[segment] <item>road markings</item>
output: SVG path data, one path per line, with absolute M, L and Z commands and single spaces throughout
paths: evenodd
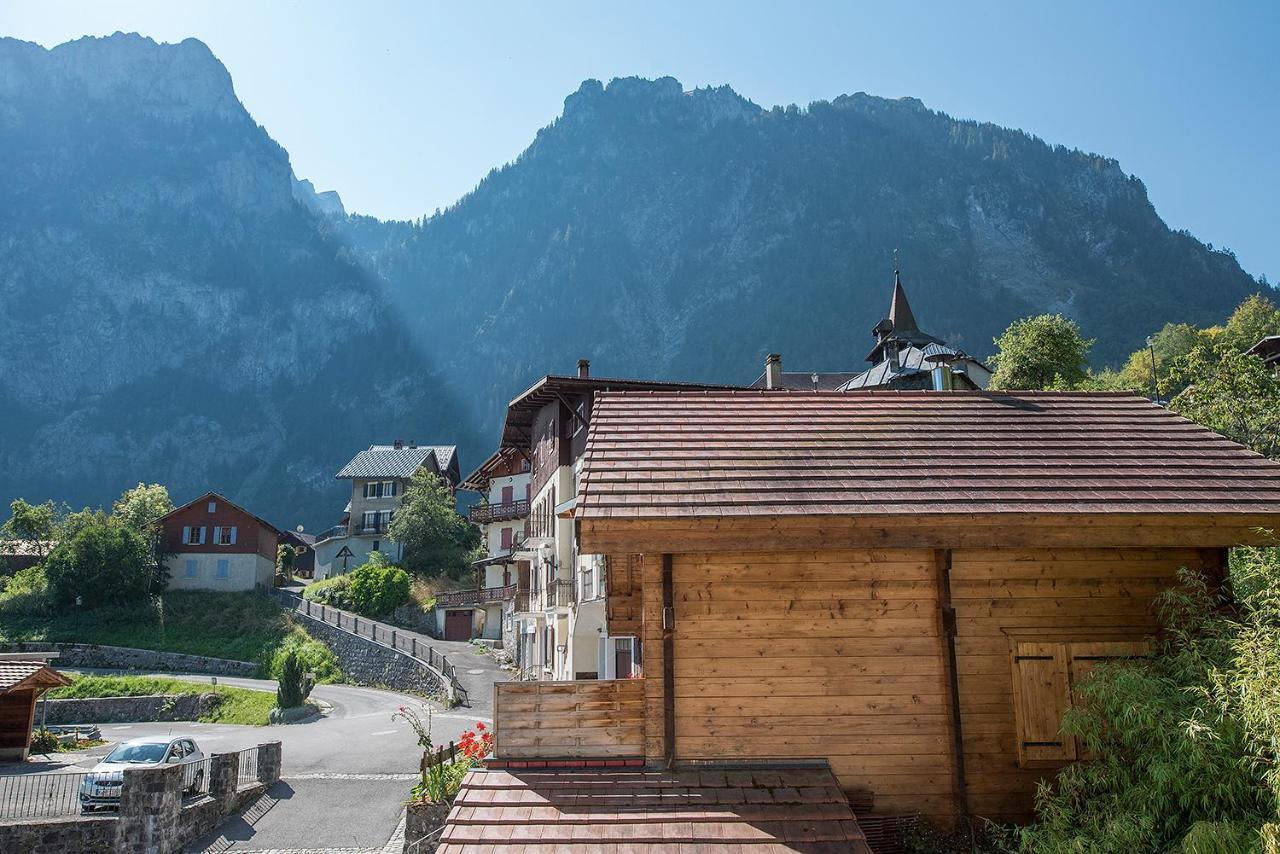
M 375 732 L 373 732 L 368 735 L 375 736 L 382 736 L 394 734 L 399 730 L 392 729 L 388 730 Z

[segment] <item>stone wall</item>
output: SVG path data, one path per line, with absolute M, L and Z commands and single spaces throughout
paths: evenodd
M 100 854 L 112 851 L 143 852 L 147 854 L 176 854 L 185 845 L 212 831 L 223 819 L 245 808 L 279 779 L 281 753 L 279 741 L 259 746 L 258 776 L 255 780 L 238 780 L 239 753 L 211 755 L 209 794 L 183 802 L 181 765 L 127 770 L 124 775 L 119 811 L 115 816 L 92 816 L 0 823 L 0 852 L 30 852 L 34 854 Z
M 444 682 L 439 676 L 409 656 L 301 614 L 307 632 L 333 650 L 347 681 L 354 684 L 377 687 L 386 687 L 401 691 L 430 696 L 442 696 L 446 690 Z
M 214 709 L 222 699 L 217 693 L 208 692 L 199 694 L 155 695 L 101 698 L 41 700 L 37 707 L 35 717 L 37 721 L 53 725 L 92 723 L 120 723 L 154 721 L 196 721 Z
M 129 670 L 148 672 L 188 672 L 253 678 L 258 672 L 258 665 L 250 662 L 158 651 L 103 645 L 64 643 L 15 643 L 0 645 L 1 650 L 17 652 L 40 651 L 56 651 L 61 653 L 54 663 L 57 667 L 71 668 L 78 667 Z

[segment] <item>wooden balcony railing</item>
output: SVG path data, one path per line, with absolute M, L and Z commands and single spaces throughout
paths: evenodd
M 505 601 L 515 596 L 517 588 L 515 584 L 502 587 L 495 587 L 456 591 L 449 591 L 437 594 L 436 601 L 437 607 L 455 607 Z
M 526 500 L 519 500 L 515 501 L 493 504 L 485 504 L 472 506 L 469 511 L 469 518 L 471 522 L 478 524 L 521 518 L 529 515 L 530 502 Z
M 641 757 L 644 752 L 644 707 L 643 678 L 617 680 L 499 682 L 495 684 L 494 711 L 495 757 L 501 759 L 547 759 Z
M 576 601 L 576 590 L 574 581 L 570 579 L 554 579 L 548 584 L 546 603 L 546 608 L 559 607 L 572 607 Z

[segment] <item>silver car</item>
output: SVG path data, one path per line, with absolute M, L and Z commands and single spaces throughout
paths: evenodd
M 85 776 L 80 786 L 79 798 L 82 811 L 89 812 L 100 809 L 116 809 L 119 805 L 124 770 L 134 768 L 153 767 L 165 764 L 180 764 L 184 766 L 184 790 L 189 793 L 201 791 L 205 783 L 204 754 L 191 738 L 159 736 L 139 738 L 120 743 L 90 771 Z

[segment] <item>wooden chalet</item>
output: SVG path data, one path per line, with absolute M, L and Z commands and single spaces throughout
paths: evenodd
M 1059 727 L 1075 683 L 1097 662 L 1150 654 L 1149 640 L 1160 630 L 1152 598 L 1175 584 L 1181 566 L 1220 577 L 1231 545 L 1273 543 L 1280 526 L 1280 465 L 1146 400 L 1127 393 L 1000 393 L 973 391 L 781 392 L 777 391 L 601 392 L 596 395 L 574 512 L 580 550 L 608 555 L 607 632 L 641 638 L 643 677 L 609 682 L 509 683 L 496 686 L 496 773 L 525 776 L 513 782 L 473 773 L 464 787 L 494 808 L 504 803 L 500 792 L 548 784 L 544 766 L 561 766 L 569 813 L 592 823 L 591 765 L 628 765 L 681 774 L 694 793 L 702 772 L 815 763 L 829 770 L 868 834 L 886 814 L 919 814 L 943 826 L 969 816 L 1018 821 L 1030 817 L 1036 783 L 1082 754 Z M 793 832 L 748 809 L 706 799 L 718 817 L 745 823 L 766 848 Z M 493 841 L 493 820 L 455 807 L 445 839 Z M 632 830 L 660 848 L 640 806 Z M 600 798 L 601 822 L 624 820 Z

